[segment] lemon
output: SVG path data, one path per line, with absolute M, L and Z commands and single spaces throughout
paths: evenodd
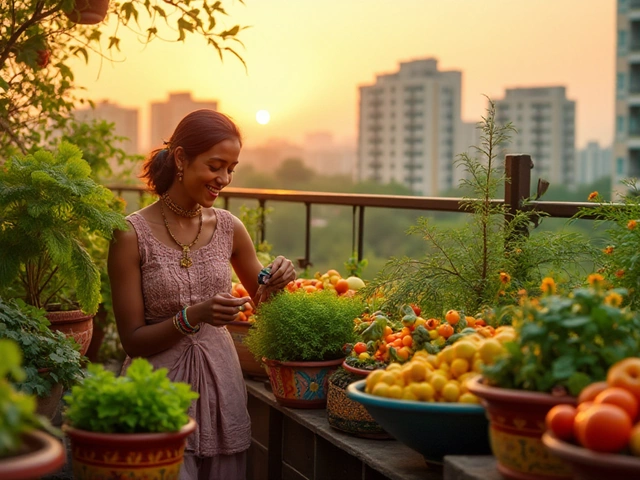
M 466 359 L 468 360 L 472 359 L 475 353 L 477 352 L 478 348 L 472 341 L 461 340 L 461 341 L 455 343 L 453 346 L 456 358 Z
M 391 398 L 402 399 L 404 388 L 398 385 L 393 385 L 388 388 L 387 392 L 387 396 Z
M 376 396 L 384 397 L 388 397 L 389 385 L 385 384 L 387 383 L 380 382 L 376 384 L 375 384 L 371 393 Z
M 370 354 L 366 352 L 363 352 L 358 355 L 358 359 L 361 361 L 365 361 L 371 358 Z
M 433 388 L 435 392 L 441 392 L 443 388 L 447 383 L 449 379 L 444 375 L 436 372 L 435 371 L 431 377 L 430 376 L 429 383 Z
M 447 346 L 440 352 L 438 353 L 442 355 L 443 362 L 444 361 L 450 364 L 456 357 L 455 349 L 451 346 Z
M 462 403 L 479 404 L 480 402 L 479 398 L 477 397 L 473 394 L 469 392 L 466 392 L 461 394 L 458 400 L 458 401 Z
M 453 381 L 448 381 L 443 387 L 441 393 L 443 399 L 447 402 L 457 402 L 460 396 L 460 387 L 457 382 Z
M 470 365 L 468 360 L 464 358 L 456 358 L 451 364 L 450 369 L 451 375 L 457 378 L 468 372 L 470 368 Z
M 440 336 L 437 331 L 437 330 L 434 329 L 429 331 L 429 336 L 431 340 L 434 340 L 440 337 Z
M 426 363 L 422 362 L 412 362 L 410 370 L 411 379 L 416 382 L 421 382 L 425 380 L 428 372 L 427 368 Z
M 366 390 L 367 392 L 371 392 L 373 387 L 380 381 L 380 379 L 385 372 L 384 370 L 374 370 L 373 372 L 369 373 L 366 379 Z
M 438 360 L 436 355 L 430 354 L 429 354 L 427 358 L 427 360 L 432 366 L 437 368 L 438 364 Z
M 385 370 L 389 372 L 394 370 L 398 370 L 401 369 L 401 364 L 399 363 L 395 362 L 388 365 Z
M 410 388 L 413 393 L 418 399 L 422 401 L 426 401 L 433 400 L 435 395 L 435 391 L 432 385 L 427 382 L 420 382 L 418 383 L 414 383 L 406 388 Z
M 392 371 L 385 371 L 379 380 L 380 383 L 384 383 L 390 386 L 395 385 L 400 383 L 404 383 L 401 378 L 399 374 L 401 372 L 395 373 Z
M 495 361 L 497 357 L 501 355 L 504 351 L 503 347 L 499 341 L 493 338 L 487 338 L 481 345 L 479 349 L 480 356 L 483 362 L 488 365 L 492 365 Z
M 357 291 L 358 290 L 366 286 L 365 285 L 364 281 L 360 278 L 355 276 L 351 276 L 347 278 L 346 279 L 346 280 L 349 286 L 349 289 Z
M 412 390 L 410 386 L 406 386 L 403 390 L 402 395 L 402 399 L 405 400 L 418 401 L 419 399 L 418 398 Z

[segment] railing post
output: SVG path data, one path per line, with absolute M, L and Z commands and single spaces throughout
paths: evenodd
M 522 207 L 523 200 L 529 197 L 531 193 L 531 172 L 533 165 L 530 155 L 525 154 L 513 155 L 512 154 L 505 157 L 505 173 L 507 180 L 505 183 L 505 193 L 504 202 L 507 209 L 507 218 L 512 218 Z M 526 230 L 521 233 L 527 233 Z
M 260 200 L 259 200 L 260 222 L 260 243 L 264 242 L 266 237 L 266 227 L 265 210 L 266 200 L 262 199 Z
M 365 208 L 362 204 L 359 208 L 359 217 L 358 240 L 358 262 L 362 261 L 363 257 L 363 248 L 364 226 L 364 216 Z
M 310 241 L 311 219 L 311 203 L 305 202 L 306 211 L 305 232 L 305 258 L 298 258 L 298 264 L 300 268 L 305 269 L 313 264 L 310 261 Z

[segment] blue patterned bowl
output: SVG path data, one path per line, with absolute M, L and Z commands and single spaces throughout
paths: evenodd
M 393 437 L 423 455 L 427 462 L 442 464 L 444 455 L 491 455 L 488 434 L 488 421 L 484 409 L 481 405 L 457 403 L 432 403 L 385 398 L 369 394 L 364 392 L 366 380 L 360 380 L 347 386 L 347 397 L 364 405 L 371 416 Z

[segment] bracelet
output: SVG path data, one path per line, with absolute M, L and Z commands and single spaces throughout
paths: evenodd
M 185 306 L 182 311 L 182 316 L 184 320 L 184 322 L 187 328 L 194 331 L 194 333 L 200 330 L 201 325 L 199 324 L 194 327 L 188 322 L 187 314 L 187 310 L 188 306 Z
M 200 330 L 201 325 L 199 324 L 195 327 L 191 326 L 188 322 L 186 315 L 186 311 L 187 307 L 184 307 L 183 310 L 179 311 L 173 318 L 174 327 L 184 335 L 192 335 L 196 333 Z

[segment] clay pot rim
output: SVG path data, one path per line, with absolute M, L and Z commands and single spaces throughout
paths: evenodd
M 62 425 L 63 432 L 72 439 L 82 442 L 93 443 L 103 443 L 113 445 L 126 446 L 134 443 L 147 442 L 145 443 L 158 442 L 163 442 L 169 440 L 177 440 L 188 436 L 195 431 L 197 425 L 194 419 L 189 416 L 189 421 L 177 431 L 173 432 L 139 433 L 110 433 L 96 432 L 75 428 L 66 423 Z
M 366 376 L 373 371 L 382 369 L 382 367 L 371 370 L 356 368 L 358 367 L 353 367 L 347 364 L 346 359 L 342 362 L 342 367 L 349 372 L 357 375 Z
M 267 359 L 266 357 L 262 357 L 262 362 L 266 365 L 270 367 L 278 367 L 282 366 L 287 367 L 300 367 L 305 368 L 322 367 L 339 366 L 344 360 L 344 356 L 334 360 L 316 361 L 283 361 Z
M 235 320 L 230 322 L 229 322 L 224 326 L 232 325 L 230 326 L 246 327 L 247 329 L 252 326 L 252 323 L 247 321 L 239 321 Z
M 510 389 L 488 385 L 484 383 L 482 375 L 472 378 L 467 381 L 467 387 L 469 391 L 485 401 L 513 401 L 539 405 L 552 406 L 560 403 L 573 405 L 577 405 L 577 398 L 569 395 L 557 396 L 548 393 L 514 389 Z
M 60 441 L 50 435 L 38 430 L 34 430 L 24 434 L 25 442 L 32 446 L 30 451 L 9 457 L 3 458 L 0 463 L 0 472 L 8 477 L 19 479 L 37 478 L 54 472 L 60 469 L 66 463 L 66 453 Z
M 54 311 L 46 311 L 45 316 L 50 323 L 54 324 L 58 322 L 69 323 L 77 323 L 85 321 L 94 317 L 95 315 L 87 314 L 81 310 L 77 309 L 76 310 Z
M 609 467 L 613 469 L 622 469 L 639 473 L 640 471 L 640 458 L 621 454 L 596 452 L 583 447 L 572 444 L 559 439 L 551 431 L 546 431 L 542 436 L 542 442 L 554 455 L 570 463 L 598 467 Z

